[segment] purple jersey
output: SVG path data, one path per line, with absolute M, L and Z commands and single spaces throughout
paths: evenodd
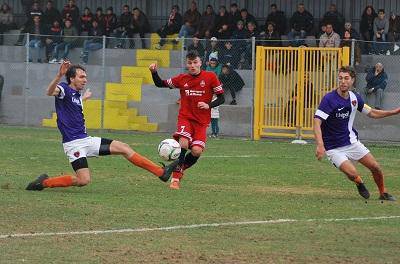
M 81 95 L 79 92 L 73 89 L 66 83 L 62 82 L 56 86 L 61 90 L 59 95 L 55 97 L 55 105 L 57 116 L 57 124 L 63 138 L 63 143 L 69 142 L 74 140 L 88 137 L 86 130 L 84 117 L 83 112 L 83 105 Z
M 371 108 L 365 104 L 363 100 L 359 94 L 349 91 L 349 98 L 346 99 L 342 97 L 335 90 L 328 93 L 323 97 L 319 106 L 314 116 L 322 120 L 321 129 L 325 149 L 328 150 L 349 145 L 358 141 L 358 133 L 353 127 L 355 116 L 357 110 L 364 113 L 368 114 Z

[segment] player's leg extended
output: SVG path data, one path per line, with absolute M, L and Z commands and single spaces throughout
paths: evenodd
M 359 193 L 363 198 L 367 199 L 371 196 L 370 195 L 362 180 L 362 179 L 356 169 L 352 162 L 348 160 L 344 160 L 340 165 L 339 168 L 342 172 L 346 174 L 346 175 L 351 181 L 355 182 L 356 185 Z

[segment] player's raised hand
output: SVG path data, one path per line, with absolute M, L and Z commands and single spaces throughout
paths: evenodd
M 210 107 L 208 106 L 210 105 L 204 102 L 198 102 L 198 105 L 197 105 L 199 109 L 209 109 Z
M 326 151 L 323 145 L 317 145 L 316 149 L 316 153 L 315 154 L 318 160 L 321 160 L 324 155 Z
M 90 89 L 87 89 L 83 95 L 82 98 L 82 100 L 86 100 L 89 99 L 92 95 L 92 93 Z
M 150 63 L 149 70 L 153 73 L 157 72 L 158 67 L 157 64 L 158 63 L 152 63 L 151 65 Z
M 61 65 L 59 69 L 58 75 L 60 76 L 64 76 L 71 65 L 71 62 L 67 60 L 65 60 Z

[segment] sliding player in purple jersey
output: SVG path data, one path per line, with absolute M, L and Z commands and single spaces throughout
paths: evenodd
M 316 143 L 316 156 L 319 161 L 325 153 L 330 161 L 345 174 L 352 181 L 356 184 L 359 194 L 367 200 L 370 195 L 352 161 L 358 161 L 370 170 L 380 193 L 379 200 L 395 201 L 396 199 L 386 191 L 384 184 L 384 176 L 380 166 L 368 149 L 359 141 L 357 131 L 353 128 L 353 124 L 357 110 L 367 115 L 368 117 L 377 119 L 399 114 L 400 108 L 386 111 L 382 110 L 373 109 L 366 105 L 360 95 L 350 90 L 353 86 L 355 80 L 356 74 L 350 67 L 341 67 L 338 75 L 339 87 L 335 90 L 326 94 L 322 99 L 320 104 L 315 114 L 314 123 L 314 131 Z
M 85 122 L 83 111 L 83 102 L 91 96 L 91 92 L 87 91 L 83 94 L 81 94 L 87 82 L 86 70 L 82 66 L 76 65 L 71 65 L 70 61 L 65 61 L 61 66 L 56 76 L 49 85 L 46 92 L 48 96 L 54 96 L 57 115 L 57 125 L 62 135 L 64 151 L 68 158 L 76 174 L 58 176 L 49 178 L 47 174 L 42 174 L 27 186 L 26 190 L 40 191 L 46 188 L 77 186 L 86 186 L 90 181 L 91 176 L 88 166 L 87 157 L 93 157 L 107 155 L 121 155 L 133 164 L 150 172 L 157 176 L 163 181 L 168 181 L 178 162 L 171 163 L 169 166 L 161 167 L 134 151 L 126 144 L 120 141 L 97 137 L 89 137 L 86 131 Z M 67 82 L 60 82 L 64 75 Z

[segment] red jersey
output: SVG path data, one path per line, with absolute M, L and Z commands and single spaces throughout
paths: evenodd
M 167 80 L 168 87 L 180 89 L 181 100 L 181 104 L 178 116 L 178 118 L 184 118 L 196 121 L 201 124 L 208 125 L 211 119 L 211 109 L 202 109 L 198 108 L 198 102 L 210 103 L 214 94 L 221 94 L 224 92 L 221 84 L 214 72 L 204 71 L 203 70 L 197 75 L 191 75 L 187 73 L 178 75 Z

